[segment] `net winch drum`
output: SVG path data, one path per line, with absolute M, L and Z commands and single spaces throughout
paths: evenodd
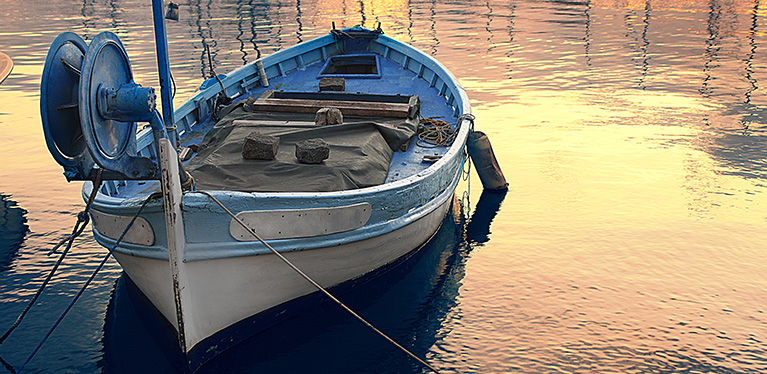
M 71 32 L 63 32 L 55 39 L 49 50 L 44 67 L 41 83 L 41 119 L 46 142 L 50 152 L 55 160 L 66 169 L 64 173 L 68 180 L 87 180 L 94 163 L 87 150 L 80 123 L 78 99 L 79 93 L 80 70 L 87 46 L 83 39 Z
M 103 32 L 95 36 L 89 46 L 75 33 L 64 32 L 55 39 L 48 53 L 41 82 L 41 114 L 44 133 L 49 150 L 57 162 L 64 167 L 64 173 L 68 180 L 94 180 L 96 165 L 104 170 L 102 179 L 159 179 L 159 168 L 155 160 L 137 155 L 136 135 L 137 121 L 150 122 L 154 114 L 156 96 L 153 88 L 145 88 L 134 83 L 128 56 L 116 35 L 110 32 Z

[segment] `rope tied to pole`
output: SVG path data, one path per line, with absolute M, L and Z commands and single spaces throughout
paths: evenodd
M 195 191 L 209 197 L 218 205 L 240 225 L 262 244 L 267 248 L 282 261 L 301 276 L 326 296 L 380 336 L 433 372 L 439 374 L 438 370 L 408 350 L 371 324 L 362 317 L 347 306 L 301 270 L 289 260 L 276 250 L 263 239 L 250 227 L 226 207 L 217 199 L 213 195 L 206 191 Z

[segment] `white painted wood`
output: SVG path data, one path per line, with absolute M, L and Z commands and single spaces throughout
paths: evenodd
M 91 209 L 90 214 L 94 228 L 101 234 L 114 240 L 118 239 L 129 225 L 133 217 L 114 215 Z M 155 236 L 152 227 L 148 221 L 142 217 L 137 217 L 134 223 L 124 236 L 121 242 L 150 246 L 155 244 Z
M 264 240 L 309 237 L 325 235 L 348 231 L 362 227 L 367 223 L 371 215 L 372 207 L 369 203 L 360 203 L 352 205 L 326 208 L 296 209 L 260 211 L 248 211 L 240 212 L 236 216 L 250 227 Z M 229 228 L 231 237 L 239 241 L 257 241 L 254 237 L 236 221 L 232 218 Z
M 261 84 L 262 86 L 267 87 L 269 86 L 268 78 L 266 74 L 262 59 L 258 59 L 257 61 L 256 59 L 256 65 Z
M 175 308 L 175 318 L 169 318 L 170 322 L 175 320 L 179 335 L 179 343 L 182 351 L 188 351 L 199 338 L 192 334 L 188 334 L 186 328 L 186 320 L 195 315 L 187 316 L 184 311 L 184 305 L 192 298 L 191 289 L 187 287 L 188 283 L 188 278 L 183 261 L 185 239 L 181 207 L 182 193 L 179 171 L 178 158 L 175 148 L 168 138 L 159 138 L 158 143 L 161 172 L 161 185 L 163 194 L 166 231 L 171 278 Z
M 192 298 L 184 299 L 183 307 L 185 320 L 187 351 L 202 340 L 231 325 L 265 310 L 317 290 L 274 255 L 253 256 L 189 262 L 182 265 L 186 279 L 182 291 L 193 291 Z M 439 227 L 450 205 L 450 198 L 431 213 L 395 231 L 365 240 L 332 247 L 284 253 L 287 258 L 324 287 L 328 288 L 359 277 L 392 262 L 416 248 L 430 238 Z M 166 318 L 176 326 L 173 289 L 167 283 L 168 266 L 164 261 L 138 257 L 116 252 L 115 257 L 130 277 Z

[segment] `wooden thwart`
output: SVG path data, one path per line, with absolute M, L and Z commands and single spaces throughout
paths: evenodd
M 339 100 L 328 94 L 325 99 L 321 94 L 314 98 L 285 98 L 275 97 L 275 90 L 268 90 L 252 103 L 251 108 L 258 111 L 296 112 L 305 113 L 315 113 L 320 109 L 328 107 L 339 108 L 344 115 L 353 115 L 407 118 L 418 112 L 417 107 L 419 103 L 418 96 L 402 97 L 402 103 L 365 100 Z M 345 97 L 353 97 L 353 95 L 346 95 Z

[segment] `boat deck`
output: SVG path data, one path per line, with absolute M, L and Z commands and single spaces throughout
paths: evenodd
M 366 78 L 346 77 L 344 93 L 351 94 L 401 95 L 405 96 L 418 95 L 420 102 L 420 112 L 422 117 L 440 120 L 453 124 L 457 122 L 454 108 L 446 103 L 445 96 L 441 95 L 439 90 L 413 72 L 404 68 L 399 63 L 380 57 L 379 62 L 380 78 Z M 415 135 L 408 143 L 407 149 L 394 152 L 384 184 L 394 182 L 416 174 L 424 170 L 447 152 L 448 147 L 434 147 L 418 141 L 418 135 Z M 320 73 L 325 61 L 320 61 L 292 71 L 286 74 L 270 78 L 268 87 L 259 86 L 236 98 L 235 103 L 251 97 L 257 98 L 268 90 L 291 92 L 319 92 Z M 147 181 L 121 181 L 116 184 L 106 184 L 101 190 L 114 198 L 142 198 L 159 189 L 157 182 Z M 216 122 L 208 116 L 193 124 L 190 131 L 183 132 L 181 140 L 181 146 L 198 145 Z

